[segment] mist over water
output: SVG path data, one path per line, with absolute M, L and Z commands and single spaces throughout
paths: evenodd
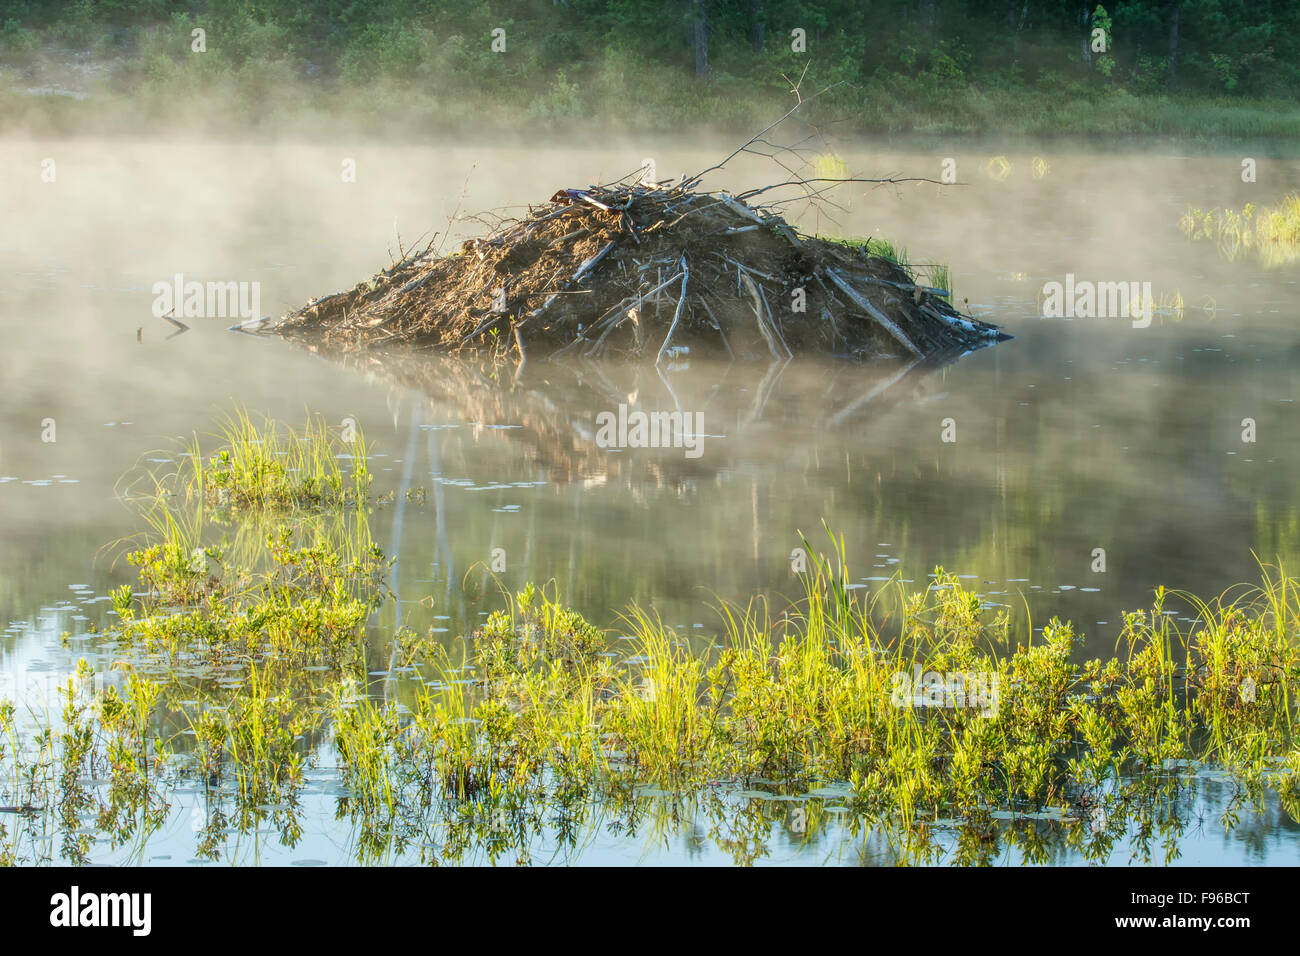
M 845 538 L 856 583 L 871 590 L 893 575 L 921 584 L 938 564 L 961 575 L 985 601 L 1041 625 L 1056 614 L 1085 633 L 1088 657 L 1111 653 L 1124 611 L 1145 607 L 1159 585 L 1209 596 L 1257 576 L 1257 562 L 1300 558 L 1296 273 L 1187 241 L 1176 225 L 1186 207 L 1269 203 L 1300 186 L 1300 163 L 1261 158 L 1257 184 L 1241 183 L 1239 157 L 1006 152 L 1007 176 L 994 179 L 988 151 L 924 151 L 857 141 L 835 144 L 851 175 L 938 177 L 942 158 L 953 156 L 960 185 L 840 186 L 821 212 L 791 202 L 786 213 L 806 233 L 891 238 L 915 264 L 948 263 L 956 302 L 1015 337 L 942 367 L 856 366 L 800 358 L 786 366 L 723 366 L 681 359 L 660 375 L 651 368 L 534 362 L 517 383 L 438 356 L 369 353 L 339 361 L 274 339 L 226 332 L 233 319 L 192 318 L 183 334 L 152 312 L 155 282 L 257 282 L 263 312 L 274 316 L 356 283 L 438 232 L 451 250 L 482 226 L 454 215 L 542 202 L 558 189 L 619 178 L 653 155 L 660 179 L 698 172 L 726 154 L 726 144 L 633 140 L 582 146 L 557 141 L 495 149 L 472 143 L 401 147 L 128 140 L 6 141 L 0 151 L 0 395 L 0 670 L 9 674 L 68 673 L 80 655 L 105 666 L 114 656 L 84 636 L 89 625 L 112 626 L 104 594 L 135 577 L 112 544 L 141 530 L 119 480 L 135 465 L 175 454 L 175 438 L 209 430 L 237 404 L 299 424 L 310 409 L 332 423 L 357 418 L 376 454 L 377 493 L 397 493 L 373 518 L 375 540 L 397 557 L 397 601 L 372 622 L 377 643 L 398 624 L 437 629 L 453 643 L 499 602 L 484 564 L 502 548 L 507 586 L 553 579 L 562 598 L 603 627 L 630 601 L 650 606 L 705 645 L 720 630 L 711 603 L 799 594 L 790 558 L 802 532 L 815 547 L 830 546 L 821 522 Z M 1069 274 L 1085 280 L 1150 282 L 1158 303 L 1179 294 L 1182 313 L 1160 308 L 1148 329 L 1118 318 L 1044 319 L 1041 290 Z M 592 440 L 597 415 L 621 403 L 700 412 L 704 437 L 698 459 L 677 448 L 603 449 Z M 1279 813 L 1250 847 L 1245 836 L 1197 845 L 1188 860 L 1296 862 L 1296 825 Z M 745 157 L 704 184 L 738 190 L 773 180 L 773 166 Z M 56 181 L 40 181 L 43 159 L 56 161 Z M 611 841 L 594 852 L 616 858 L 629 850 Z M 1242 441 L 1245 418 L 1255 422 L 1255 442 Z M 342 180 L 344 161 L 355 161 L 356 182 Z M 58 438 L 41 440 L 50 419 Z

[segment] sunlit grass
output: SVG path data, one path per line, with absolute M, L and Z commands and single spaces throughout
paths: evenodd
M 0 858 L 16 862 L 54 853 L 31 845 L 32 827 L 67 830 L 60 856 L 88 860 L 95 841 L 80 821 L 91 811 L 111 843 L 139 845 L 165 820 L 168 793 L 199 780 L 213 803 L 195 852 L 214 859 L 227 835 L 272 819 L 286 841 L 299 831 L 296 804 L 314 762 L 330 757 L 344 792 L 338 813 L 359 825 L 358 859 L 375 860 L 412 840 L 428 853 L 432 827 L 444 835 L 438 852 L 455 855 L 475 832 L 492 848 L 505 847 L 547 814 L 579 815 L 594 802 L 627 807 L 629 788 L 653 785 L 680 796 L 763 781 L 798 795 L 834 782 L 848 813 L 888 832 L 898 858 L 923 863 L 933 851 L 926 823 L 941 815 L 961 822 L 970 859 L 982 858 L 990 813 L 1048 813 L 1086 827 L 1087 813 L 1141 814 L 1166 799 L 1171 768 L 1201 760 L 1240 783 L 1224 813 L 1225 826 L 1272 791 L 1291 813 L 1300 812 L 1300 757 L 1295 728 L 1300 659 L 1300 582 L 1266 566 L 1259 584 L 1208 601 L 1160 590 L 1150 610 L 1127 614 L 1113 657 L 1081 661 L 1082 636 L 1067 622 L 1049 621 L 1027 646 L 1015 644 L 1008 609 L 992 607 L 942 568 L 919 588 L 895 578 L 869 590 L 854 585 L 845 540 L 832 536 L 824 554 L 807 541 L 802 597 L 773 613 L 765 601 L 718 605 L 719 631 L 711 641 L 673 631 L 651 608 L 632 604 L 620 616 L 618 643 L 547 589 L 526 585 L 470 635 L 460 658 L 432 635 L 396 634 L 386 672 L 401 649 L 401 678 L 379 680 L 365 637 L 368 615 L 385 596 L 378 575 L 386 560 L 370 540 L 364 510 L 300 514 L 291 522 L 245 513 L 246 537 L 228 528 L 204 545 L 206 497 L 149 512 L 156 541 L 132 553 L 142 585 L 113 593 L 122 652 L 143 649 L 118 683 L 94 686 L 83 664 L 46 731 L 21 741 L 10 707 L 0 706 L 0 804 L 33 807 L 0 842 Z M 741 819 L 721 826 L 719 839 L 739 860 L 751 859 L 763 842 Z M 1177 602 L 1194 621 L 1182 628 L 1168 611 Z
M 929 283 L 929 287 L 944 292 L 943 298 L 950 303 L 954 302 L 952 273 L 948 264 L 914 265 L 910 261 L 907 249 L 889 239 L 873 237 L 864 238 L 858 237 L 843 238 L 839 237 L 819 236 L 819 238 L 861 251 L 865 255 L 882 258 L 896 265 L 919 284 Z
M 1192 240 L 1213 240 L 1222 255 L 1231 260 L 1253 253 L 1268 267 L 1282 266 L 1300 260 L 1300 194 L 1293 193 L 1286 196 L 1274 206 L 1261 207 L 1248 203 L 1241 210 L 1217 208 L 1207 209 L 1191 207 L 1179 219 L 1179 229 Z
M 938 264 L 931 267 L 930 276 L 931 285 L 945 293 L 943 298 L 951 304 L 954 300 L 953 296 L 954 290 L 952 273 L 950 267 L 946 264 Z
M 906 249 L 885 238 L 869 237 L 845 237 L 819 236 L 817 237 L 829 242 L 834 242 L 849 248 L 859 250 L 867 255 L 883 258 L 899 266 L 905 270 L 909 269 Z
M 320 416 L 309 417 L 301 430 L 280 425 L 269 417 L 256 422 L 245 409 L 237 409 L 222 420 L 215 434 L 191 438 L 175 470 L 153 476 L 156 493 L 174 493 L 213 507 L 232 511 L 313 510 L 365 503 L 371 481 L 366 440 L 360 426 L 352 422 L 340 429 L 330 429 Z

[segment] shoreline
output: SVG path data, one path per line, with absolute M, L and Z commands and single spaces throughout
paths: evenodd
M 98 58 L 92 50 L 62 50 L 0 64 L 0 136 L 46 138 L 87 136 L 188 140 L 316 142 L 373 135 L 392 145 L 413 145 L 451 134 L 469 144 L 568 142 L 575 135 L 663 140 L 734 136 L 751 132 L 790 108 L 790 97 L 737 79 L 705 85 L 658 65 L 620 80 L 622 89 L 604 93 L 608 78 L 596 71 L 589 81 L 568 83 L 563 71 L 508 86 L 474 86 L 474 77 L 448 73 L 443 84 L 380 76 L 362 84 L 310 73 L 306 65 L 279 59 L 247 60 L 237 69 L 210 69 L 186 62 L 123 56 Z M 896 90 L 866 82 L 808 113 L 813 126 L 833 142 L 870 140 L 886 146 L 1023 148 L 1048 147 L 1098 153 L 1214 154 L 1248 149 L 1268 158 L 1300 157 L 1300 110 L 1287 100 L 1190 94 L 1132 94 L 1122 89 L 1011 89 L 974 83 L 900 99 Z M 557 105 L 545 84 L 565 83 L 566 101 Z

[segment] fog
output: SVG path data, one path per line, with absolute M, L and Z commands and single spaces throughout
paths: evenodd
M 1283 463 L 1290 455 L 1286 355 L 1297 347 L 1288 275 L 1247 258 L 1228 263 L 1208 244 L 1191 244 L 1176 228 L 1185 207 L 1267 202 L 1300 184 L 1300 166 L 1259 157 L 1257 183 L 1242 184 L 1240 155 L 1189 157 L 954 146 L 940 149 L 828 137 L 817 152 L 839 156 L 852 177 L 940 177 L 945 159 L 954 159 L 957 183 L 844 184 L 820 203 L 792 202 L 781 207 L 805 232 L 891 238 L 916 264 L 949 263 L 958 303 L 1017 337 L 929 377 L 927 404 L 908 403 L 826 439 L 827 414 L 711 443 L 699 465 L 723 486 L 722 498 L 748 501 L 745 538 L 752 570 L 737 574 L 724 552 L 703 559 L 690 511 L 663 500 L 647 511 L 646 475 L 602 487 L 618 516 L 592 529 L 558 516 L 545 533 L 566 554 L 579 537 L 598 554 L 615 527 L 614 550 L 648 533 L 662 552 L 662 592 L 635 587 L 643 595 L 690 601 L 699 581 L 716 581 L 736 597 L 777 581 L 795 531 L 817 529 L 821 514 L 859 521 L 835 501 L 866 494 L 861 468 L 913 479 L 875 501 L 913 537 L 904 563 L 914 575 L 1001 542 L 997 567 L 980 567 L 986 577 L 1022 578 L 1088 566 L 1089 515 L 1108 508 L 1112 530 L 1154 520 L 1143 541 L 1133 541 L 1120 593 L 1092 618 L 1113 622 L 1119 601 L 1141 603 L 1158 582 L 1218 589 L 1252 573 L 1251 549 L 1271 546 L 1246 524 L 1223 568 L 1193 562 L 1187 544 L 1206 530 L 1187 526 L 1233 500 L 1224 517 L 1293 509 Z M 205 430 L 237 403 L 297 421 L 308 410 L 362 416 L 390 456 L 401 455 L 410 421 L 408 382 L 366 378 L 282 342 L 227 332 L 231 319 L 191 318 L 183 334 L 153 314 L 153 284 L 174 279 L 258 283 L 263 312 L 276 316 L 320 295 L 350 287 L 430 237 L 447 251 L 484 228 L 473 214 L 543 202 L 557 189 L 617 179 L 652 157 L 661 180 L 694 173 L 724 158 L 744 137 L 578 141 L 562 135 L 521 146 L 452 141 L 390 146 L 373 137 L 315 143 L 202 140 L 194 129 L 184 138 L 7 139 L 0 154 L 0 254 L 7 265 L 0 293 L 4 411 L 0 424 L 0 477 L 11 476 L 0 502 L 7 531 L 0 573 L 32 574 L 27 556 L 60 539 L 87 569 L 101 546 L 136 529 L 114 491 L 124 472 L 177 436 Z M 1186 310 L 1138 330 L 1125 320 L 1042 318 L 1041 289 L 1068 274 L 1090 281 L 1150 281 L 1157 299 L 1180 292 Z M 779 181 L 787 174 L 769 159 L 743 154 L 704 181 L 707 188 L 737 190 Z M 1258 459 L 1275 462 L 1262 477 L 1221 471 L 1246 414 L 1262 422 Z M 56 564 L 10 592 L 10 613 L 25 613 L 69 575 Z M 766 514 L 792 485 L 844 455 L 864 460 L 816 480 L 792 508 Z M 592 604 L 621 605 L 618 581 L 646 560 L 617 556 Z M 992 524 L 987 508 L 1016 491 L 1054 502 L 1035 515 L 1021 514 L 1025 499 Z M 816 405 L 805 376 L 788 379 L 771 407 Z M 939 419 L 956 413 L 968 439 L 948 448 L 936 444 Z M 1011 527 L 1031 537 L 1034 557 L 1004 550 Z M 894 540 L 868 525 L 859 530 L 867 565 L 874 540 Z M 504 454 L 548 459 L 506 437 Z M 426 394 L 425 421 L 448 410 Z M 575 411 L 586 421 L 599 411 L 586 396 Z M 41 442 L 43 421 L 56 422 L 57 442 Z M 488 543 L 465 539 L 465 564 Z M 1104 427 L 1105 444 L 1090 444 L 1083 430 Z M 914 479 L 928 473 L 940 483 L 922 493 Z M 1016 416 L 1034 415 L 1027 432 Z

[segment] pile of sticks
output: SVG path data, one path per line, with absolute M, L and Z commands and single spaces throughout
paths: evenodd
M 1005 337 L 994 327 L 962 314 L 947 301 L 947 292 L 920 284 L 906 269 L 857 245 L 800 234 L 772 208 L 749 203 L 762 189 L 738 195 L 698 190 L 696 180 L 677 183 L 625 183 L 561 190 L 520 218 L 478 217 L 488 233 L 443 256 L 429 244 L 348 291 L 318 299 L 274 323 L 273 331 L 292 337 L 316 337 L 337 350 L 398 346 L 456 351 L 493 349 L 515 352 L 520 362 L 559 355 L 652 357 L 657 364 L 684 354 L 714 353 L 740 360 L 786 358 L 802 352 L 867 359 L 890 355 L 914 358 L 944 351 L 973 349 Z

